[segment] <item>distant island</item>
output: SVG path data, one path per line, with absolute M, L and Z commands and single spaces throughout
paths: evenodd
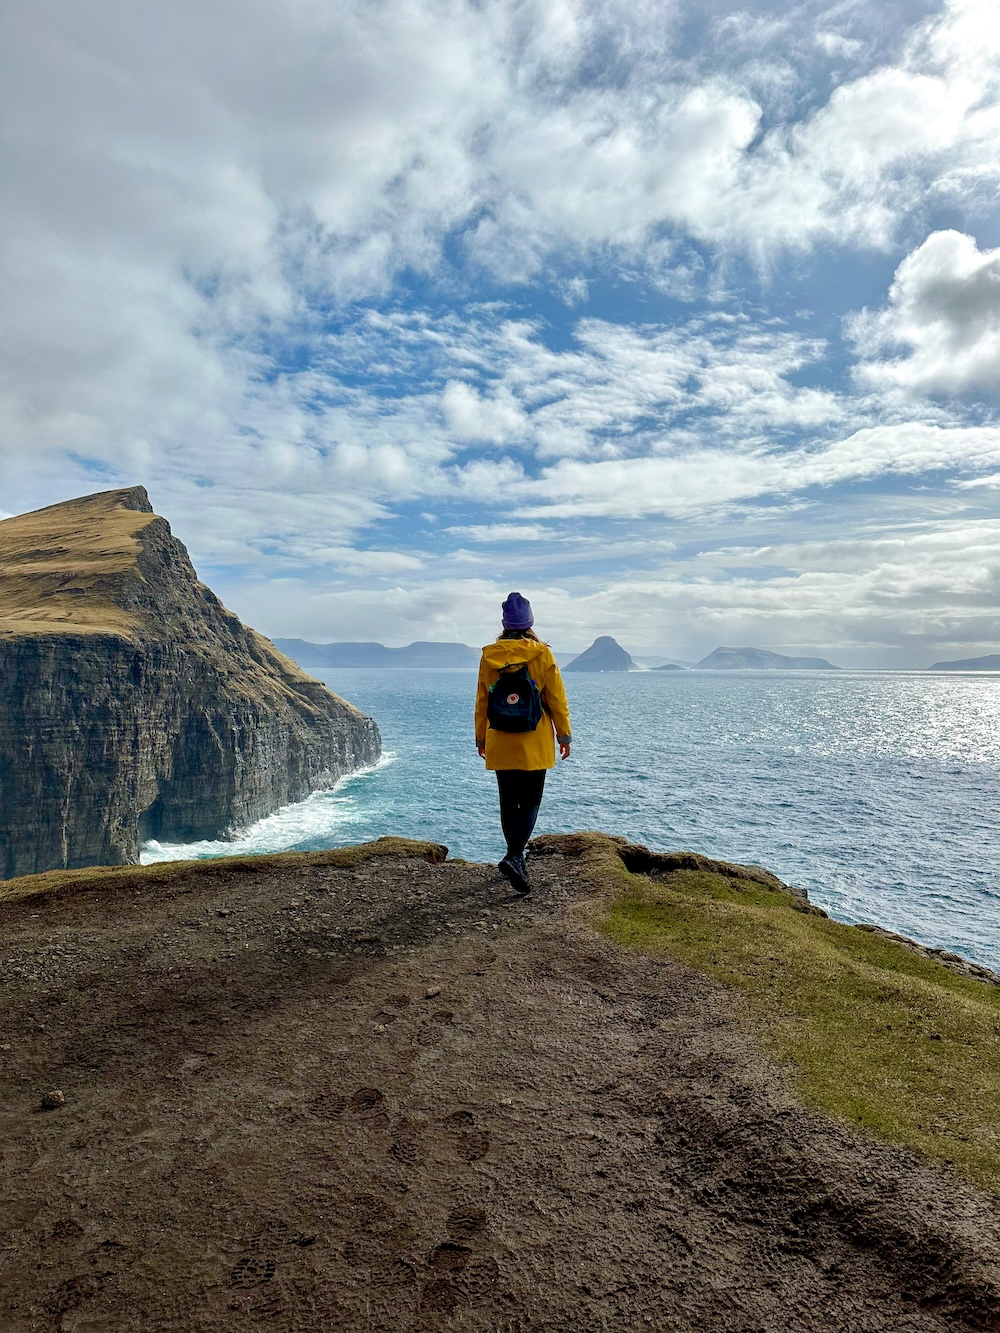
M 933 671 L 1000 671 L 1000 654 L 995 654 L 969 659 L 937 662 L 927 669 Z
M 273 639 L 275 647 L 302 667 L 423 668 L 478 668 L 481 650 L 459 643 L 418 641 L 401 648 L 389 648 L 380 643 L 348 641 L 319 644 L 299 639 Z
M 563 669 L 568 672 L 627 672 L 637 669 L 630 655 L 611 636 L 599 636 L 590 647 L 567 664 Z
M 275 648 L 304 668 L 362 668 L 477 669 L 481 650 L 462 643 L 420 641 L 401 647 L 388 647 L 379 642 L 357 641 L 313 642 L 297 638 L 274 638 Z M 697 669 L 723 670 L 839 670 L 824 658 L 786 656 L 763 649 L 721 647 L 695 664 L 662 657 L 634 657 L 611 636 L 602 634 L 584 651 L 567 659 L 565 654 L 558 654 L 563 671 L 578 673 L 653 671 L 677 671 L 692 665 Z M 984 665 L 953 664 L 953 669 L 1000 669 L 1000 657 L 980 660 Z M 990 662 L 997 664 L 992 668 L 985 664 Z
M 840 670 L 824 658 L 785 656 L 771 651 L 745 647 L 741 648 L 720 647 L 696 664 L 696 669 L 721 670 Z
M 633 665 L 643 670 L 676 669 L 690 668 L 694 665 L 693 661 L 669 657 L 632 654 Z

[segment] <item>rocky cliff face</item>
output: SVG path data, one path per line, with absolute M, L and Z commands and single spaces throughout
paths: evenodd
M 377 760 L 381 744 L 376 723 L 310 677 L 229 611 L 196 576 L 186 550 L 152 509 L 142 486 L 85 497 L 0 523 L 0 878 L 50 869 L 136 862 L 143 838 L 187 840 L 217 837 L 335 782 L 341 775 Z

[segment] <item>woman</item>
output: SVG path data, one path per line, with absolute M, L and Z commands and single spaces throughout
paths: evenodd
M 503 604 L 503 631 L 495 642 L 484 647 L 479 672 L 475 714 L 476 746 L 488 769 L 497 773 L 501 823 L 508 850 L 497 867 L 521 896 L 530 891 L 524 857 L 525 848 L 535 825 L 543 792 L 546 770 L 554 766 L 556 741 L 563 761 L 569 757 L 571 746 L 570 716 L 561 674 L 551 649 L 539 640 L 532 630 L 533 616 L 529 601 L 513 591 Z M 541 694 L 542 718 L 532 730 L 506 730 L 489 722 L 490 689 L 508 669 L 523 666 Z M 518 700 L 517 692 L 504 696 L 511 702 Z M 504 726 L 506 719 L 496 718 Z

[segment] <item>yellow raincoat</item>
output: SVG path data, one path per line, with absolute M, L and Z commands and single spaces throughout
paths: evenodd
M 491 770 L 537 770 L 555 767 L 555 741 L 567 742 L 571 741 L 571 725 L 566 695 L 560 671 L 550 647 L 533 638 L 499 639 L 483 648 L 480 666 L 475 711 L 476 745 L 486 749 L 486 769 Z M 507 665 L 515 666 L 528 663 L 530 675 L 540 689 L 545 712 L 534 732 L 503 732 L 487 726 L 488 689 L 498 678 L 501 668 Z

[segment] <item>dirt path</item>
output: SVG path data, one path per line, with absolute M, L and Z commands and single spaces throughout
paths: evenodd
M 127 883 L 0 907 L 2 1036 L 0 1040 L 0 1333 L 172 1333 L 340 1330 L 724 1330 L 728 1332 L 1000 1329 L 1000 1216 L 986 1201 L 940 1172 L 803 1111 L 743 1031 L 730 995 L 680 965 L 623 955 L 584 926 L 571 907 L 586 892 L 570 840 L 549 840 L 559 850 L 535 861 L 536 896 L 513 904 L 494 868 L 408 857 L 368 859 L 355 866 L 227 872 L 207 865 L 154 892 Z M 62 1090 L 64 1106 L 37 1110 L 50 1089 Z

